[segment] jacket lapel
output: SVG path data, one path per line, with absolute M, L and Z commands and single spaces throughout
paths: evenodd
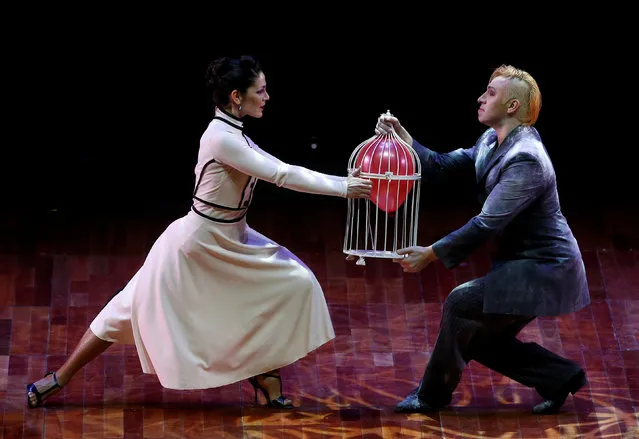
M 512 146 L 520 136 L 519 134 L 524 130 L 524 126 L 520 125 L 511 131 L 501 145 L 495 146 L 488 152 L 477 166 L 477 183 L 483 180 L 488 172 L 499 160 Z M 496 135 L 493 141 L 497 141 Z

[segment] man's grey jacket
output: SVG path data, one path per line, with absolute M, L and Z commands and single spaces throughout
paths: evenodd
M 577 311 L 590 303 L 589 293 L 583 260 L 576 240 L 560 208 L 554 168 L 537 130 L 533 127 L 520 125 L 508 134 L 502 145 L 497 145 L 497 133 L 489 128 L 470 149 L 460 149 L 447 153 L 437 153 L 414 141 L 412 145 L 419 157 L 422 165 L 422 181 L 426 185 L 444 173 L 465 168 L 475 173 L 480 192 L 481 212 L 464 225 L 433 244 L 434 252 L 447 268 L 455 267 L 488 240 L 493 239 L 496 246 L 493 264 L 485 279 L 484 312 L 491 313 L 536 316 L 553 316 Z

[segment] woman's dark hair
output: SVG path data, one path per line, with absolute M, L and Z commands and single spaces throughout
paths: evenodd
M 212 93 L 213 104 L 220 107 L 226 106 L 229 102 L 229 95 L 234 89 L 244 94 L 254 82 L 262 71 L 260 64 L 251 56 L 246 55 L 237 58 L 223 57 L 217 59 L 211 62 L 208 66 L 206 74 L 206 82 Z

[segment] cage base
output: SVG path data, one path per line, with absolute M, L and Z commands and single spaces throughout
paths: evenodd
M 402 258 L 406 256 L 400 255 L 393 251 L 371 250 L 344 250 L 345 254 L 367 258 L 383 258 L 387 259 Z

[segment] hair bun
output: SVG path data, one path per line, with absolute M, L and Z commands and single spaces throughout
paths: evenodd
M 229 70 L 231 58 L 227 57 L 221 57 L 209 63 L 206 74 L 206 82 L 209 87 L 215 88 L 218 83 L 219 83 L 220 77 L 224 75 Z
M 261 72 L 261 68 L 255 59 L 250 56 L 243 56 L 238 58 L 226 57 L 220 57 L 209 63 L 205 77 L 206 84 L 212 93 L 213 102 L 218 106 L 223 106 L 228 105 L 230 94 L 235 90 L 241 93 L 245 93 L 258 77 Z

